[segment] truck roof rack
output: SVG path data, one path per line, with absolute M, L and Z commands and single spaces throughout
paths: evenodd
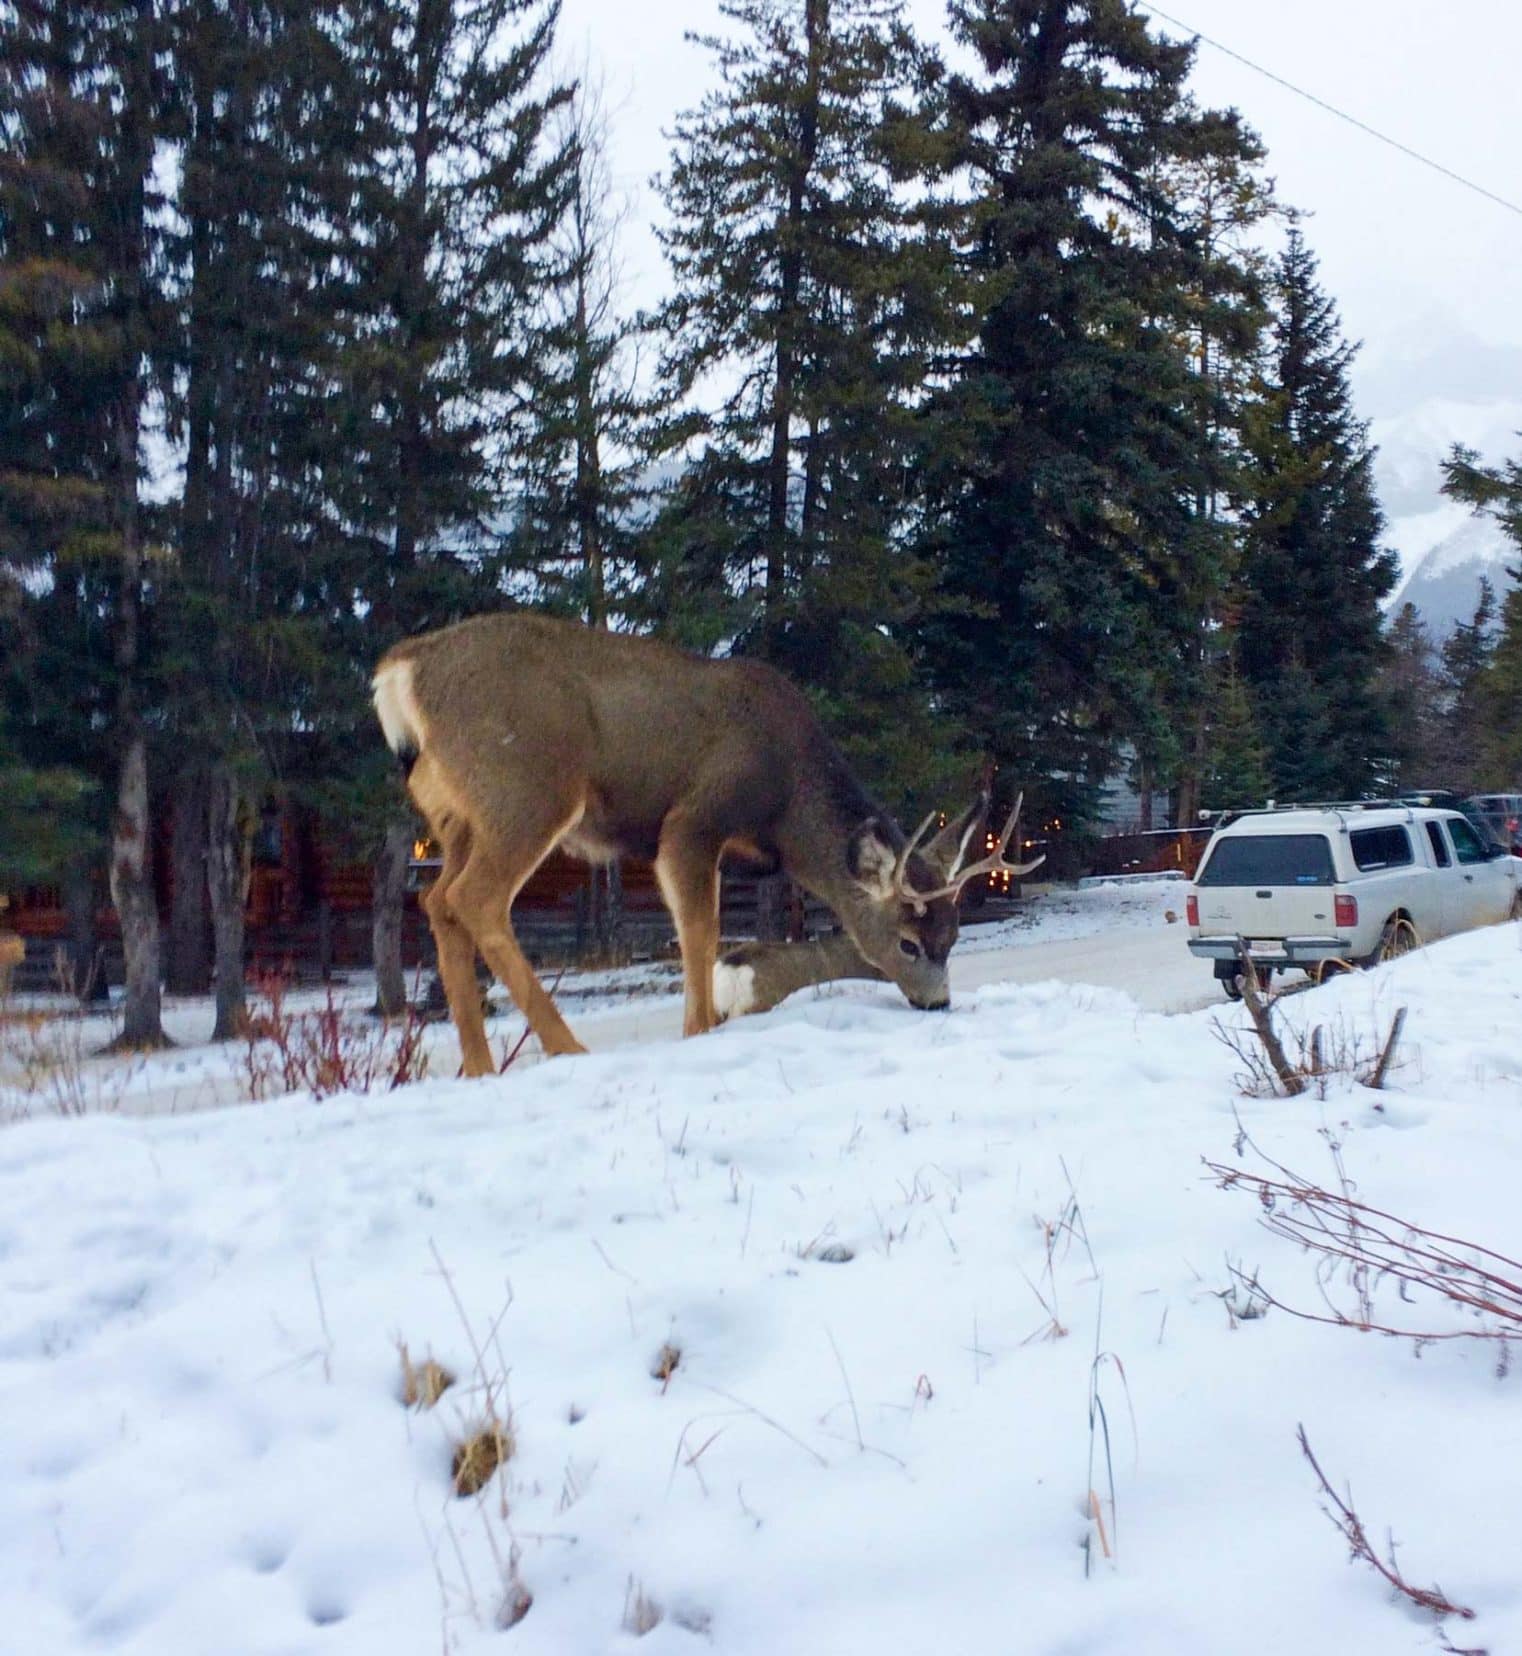
M 1345 812 L 1390 809 L 1407 809 L 1424 802 L 1411 797 L 1394 797 L 1351 800 L 1313 800 L 1276 802 L 1231 813 L 1234 817 L 1311 810 L 1327 810 Z
M 1308 811 L 1323 811 L 1335 813 L 1341 818 L 1354 813 L 1381 810 L 1405 811 L 1407 821 L 1415 820 L 1411 817 L 1412 808 L 1425 802 L 1408 798 L 1372 798 L 1356 800 L 1330 801 L 1312 800 L 1288 802 L 1275 802 L 1259 807 L 1221 813 L 1214 822 L 1217 828 L 1227 827 L 1245 818 Z M 1342 827 L 1346 831 L 1347 825 L 1345 819 Z

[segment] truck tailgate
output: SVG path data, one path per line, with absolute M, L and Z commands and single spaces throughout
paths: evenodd
M 1295 936 L 1328 936 L 1334 932 L 1334 868 L 1330 844 L 1323 833 L 1264 834 L 1238 834 L 1218 839 L 1195 879 L 1201 934 L 1239 934 L 1249 939 L 1275 940 Z

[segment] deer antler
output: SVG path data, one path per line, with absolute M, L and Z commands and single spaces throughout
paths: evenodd
M 923 821 L 896 860 L 893 873 L 893 883 L 899 895 L 922 915 L 928 903 L 945 896 L 957 896 L 968 882 L 984 874 L 1007 873 L 1017 878 L 1025 876 L 1046 860 L 1043 854 L 1026 863 L 1004 861 L 1004 855 L 1017 828 L 1023 802 L 1023 793 L 1017 797 L 1014 807 L 994 848 L 987 856 L 974 863 L 953 870 L 947 884 L 927 891 L 918 890 L 909 883 L 907 876 L 909 859 L 934 821 L 934 811 Z

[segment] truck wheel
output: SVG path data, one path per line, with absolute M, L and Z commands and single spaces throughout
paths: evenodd
M 1231 976 L 1219 979 L 1224 993 L 1230 1001 L 1241 1001 L 1243 997 L 1242 976 L 1239 972 Z
M 1324 983 L 1337 976 L 1343 975 L 1355 969 L 1352 961 L 1339 957 L 1329 957 L 1317 963 L 1309 974 L 1313 982 L 1318 985 Z
M 1368 963 L 1372 965 L 1386 962 L 1408 953 L 1420 946 L 1420 940 L 1415 928 L 1408 919 L 1397 917 L 1387 921 L 1378 946 Z

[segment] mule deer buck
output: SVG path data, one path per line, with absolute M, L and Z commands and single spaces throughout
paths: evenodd
M 933 817 L 909 840 L 863 791 L 794 684 L 757 661 L 694 658 L 666 644 L 527 613 L 486 615 L 405 641 L 382 658 L 373 680 L 375 707 L 387 742 L 407 767 L 409 790 L 442 850 L 441 872 L 423 900 L 436 942 L 440 973 L 469 1077 L 494 1072 L 474 974 L 477 950 L 510 993 L 549 1055 L 583 1051 L 539 981 L 514 936 L 509 912 L 520 889 L 555 847 L 589 862 L 632 856 L 653 861 L 661 894 L 675 921 L 685 978 L 685 1035 L 714 1027 L 713 981 L 719 935 L 719 864 L 727 851 L 787 873 L 833 908 L 863 958 L 924 1010 L 948 1005 L 947 957 L 958 933 L 957 896 L 969 879 L 998 867 L 1020 875 L 1034 868 L 1002 861 L 1016 822 L 1012 817 L 992 856 L 969 865 L 966 853 L 987 812 L 984 797 L 927 840 Z

